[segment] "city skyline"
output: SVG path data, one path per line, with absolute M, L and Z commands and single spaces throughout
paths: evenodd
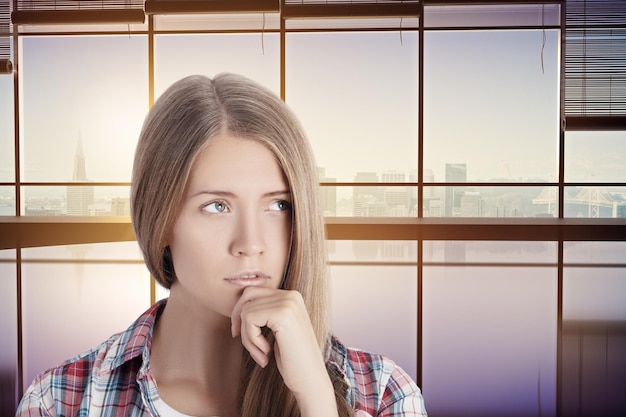
M 424 186 L 423 217 L 534 217 L 557 216 L 558 204 L 555 186 L 527 187 L 513 183 L 509 187 L 499 186 L 444 186 L 445 183 L 467 183 L 467 163 L 446 163 L 444 183 L 439 187 L 432 169 L 425 169 L 424 182 L 430 184 Z M 357 172 L 354 176 L 355 186 L 343 190 L 330 186 L 321 187 L 324 216 L 389 217 L 417 217 L 417 189 L 414 185 L 417 181 L 417 174 L 415 170 L 408 173 L 395 170 L 383 172 Z M 72 181 L 82 183 L 77 186 L 66 185 L 64 196 L 58 186 L 58 192 L 56 197 L 27 195 L 24 204 L 24 215 L 79 215 L 83 216 L 98 215 L 130 216 L 129 194 L 110 193 L 107 197 L 95 198 L 95 191 L 105 187 L 83 184 L 90 181 L 87 175 L 87 161 L 83 148 L 82 134 L 78 133 L 72 171 Z M 601 190 L 597 187 L 578 187 L 576 193 L 568 192 L 565 197 L 565 217 L 626 217 L 626 189 L 618 188 L 612 191 Z M 13 215 L 15 210 L 14 201 L 1 194 L 0 215 Z M 326 176 L 326 169 L 320 166 L 318 173 L 320 182 L 331 184 L 338 180 Z M 381 186 L 357 185 L 363 183 L 381 183 Z M 497 189 L 506 189 L 504 193 L 497 193 Z

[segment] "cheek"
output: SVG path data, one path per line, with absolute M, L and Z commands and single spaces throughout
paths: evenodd
M 196 265 L 203 262 L 210 255 L 210 251 L 206 249 L 207 245 L 208 236 L 200 234 L 198 228 L 188 227 L 183 224 L 178 224 L 173 228 L 172 232 L 168 237 L 168 239 L 174 265 L 177 272 L 190 265 Z
M 289 261 L 290 254 L 293 245 L 292 240 L 293 239 L 291 226 L 290 224 L 281 231 L 279 239 L 279 243 L 276 246 L 280 248 L 279 252 L 280 252 L 281 261 L 286 269 L 287 264 Z
M 278 228 L 276 239 L 276 244 L 280 247 L 282 252 L 288 253 L 292 242 L 292 225 L 290 220 L 282 224 L 280 228 Z

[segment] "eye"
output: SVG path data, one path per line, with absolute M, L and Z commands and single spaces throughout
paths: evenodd
M 269 209 L 271 211 L 283 211 L 290 210 L 292 206 L 290 202 L 285 200 L 277 200 L 270 204 Z
M 226 203 L 227 202 L 225 202 L 221 200 L 217 200 L 207 204 L 202 207 L 203 210 L 210 213 L 227 213 L 231 210 L 230 209 Z

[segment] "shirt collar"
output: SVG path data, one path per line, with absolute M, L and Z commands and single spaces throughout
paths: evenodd
M 346 377 L 346 365 L 347 349 L 335 336 L 331 335 L 330 338 L 330 346 L 328 350 L 327 357 L 327 363 L 331 370 L 338 376 L 343 379 L 347 378 Z
M 163 299 L 154 304 L 139 317 L 127 330 L 120 334 L 116 342 L 119 346 L 112 346 L 110 352 L 115 354 L 111 358 L 111 371 L 136 358 L 141 357 L 143 361 L 140 374 L 147 368 L 149 361 L 149 355 L 155 323 L 166 304 L 167 300 Z

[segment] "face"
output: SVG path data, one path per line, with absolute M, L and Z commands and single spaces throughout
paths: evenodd
M 248 286 L 261 286 L 278 288 L 283 278 L 289 253 L 291 229 L 291 197 L 287 181 L 274 155 L 260 143 L 227 134 L 212 139 L 208 145 L 199 155 L 192 168 L 181 210 L 168 236 L 168 240 L 177 277 L 170 290 L 170 300 L 184 298 L 185 303 L 194 303 L 228 317 L 244 288 Z

